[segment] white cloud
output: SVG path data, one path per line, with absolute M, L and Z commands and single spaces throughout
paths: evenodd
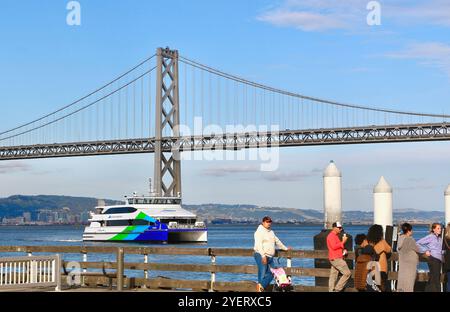
M 257 173 L 261 172 L 260 166 L 249 166 L 245 165 L 239 166 L 240 165 L 236 165 L 234 166 L 222 166 L 212 167 L 202 170 L 202 174 L 206 176 L 210 176 L 221 177 L 235 174 L 246 173 Z
M 322 169 L 315 168 L 309 171 L 304 171 L 294 170 L 287 172 L 278 171 L 274 172 L 262 172 L 259 166 L 249 166 L 243 165 L 241 166 L 235 165 L 233 166 L 220 166 L 207 168 L 202 170 L 202 174 L 206 176 L 219 177 L 224 177 L 234 175 L 236 176 L 239 175 L 239 179 L 244 181 L 257 180 L 261 180 L 261 179 L 269 181 L 291 182 L 303 180 L 305 178 L 319 175 L 322 173 Z
M 367 27 L 367 16 L 370 11 L 366 8 L 370 0 L 352 0 L 340 1 L 318 0 L 285 0 L 281 5 L 268 9 L 257 17 L 258 20 L 277 26 L 286 27 L 292 27 L 304 31 L 323 31 L 337 29 L 357 30 L 358 28 Z M 385 1 L 379 0 L 381 7 L 381 11 L 382 25 L 384 20 L 409 27 L 414 24 L 418 25 L 435 25 L 439 26 L 450 27 L 450 1 L 446 0 L 417 0 L 413 1 L 399 0 Z
M 325 15 L 316 13 L 308 12 L 304 12 L 284 10 L 278 10 L 274 11 L 268 12 L 258 17 L 258 20 L 266 22 L 278 26 L 290 27 L 294 27 L 306 31 L 320 31 L 324 30 L 346 28 L 347 26 L 342 20 L 331 15 Z
M 358 23 L 358 17 L 361 21 L 365 21 L 365 14 L 363 14 L 367 1 L 363 0 L 339 1 L 321 1 L 287 0 L 285 3 L 278 7 L 270 9 L 257 17 L 258 20 L 269 23 L 276 26 L 285 27 L 293 27 L 305 31 L 322 31 L 336 29 L 344 29 L 351 28 L 353 23 Z
M 428 1 L 402 2 L 402 5 L 387 7 L 386 13 L 387 17 L 391 17 L 401 22 L 407 23 L 407 25 L 411 25 L 412 23 L 421 24 L 426 24 L 450 27 L 450 2 L 447 0 L 428 0 Z
M 322 170 L 318 169 L 314 169 L 308 172 L 300 171 L 278 172 L 272 172 L 265 174 L 263 174 L 263 178 L 268 181 L 283 182 L 297 182 L 305 179 L 310 177 L 317 176 L 321 174 Z
M 20 172 L 29 171 L 31 170 L 31 166 L 25 163 L 19 162 L 9 162 L 11 163 L 0 164 L 0 174 L 8 174 L 16 172 Z
M 450 46 L 443 43 L 437 42 L 427 42 L 423 43 L 415 43 L 408 46 L 405 50 L 397 52 L 387 54 L 386 56 L 393 58 L 402 59 L 411 59 L 419 61 L 419 63 L 427 66 L 431 66 L 439 69 L 443 71 L 450 76 Z

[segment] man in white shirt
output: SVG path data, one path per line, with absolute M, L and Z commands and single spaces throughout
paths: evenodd
M 271 229 L 272 220 L 269 216 L 265 216 L 255 232 L 254 235 L 255 242 L 254 247 L 254 257 L 258 267 L 258 278 L 257 291 L 262 292 L 269 285 L 273 278 L 273 276 L 270 271 L 270 267 L 274 268 L 273 256 L 275 255 L 276 250 L 275 248 L 277 247 L 283 250 L 290 250 L 291 248 L 286 247 L 278 238 Z

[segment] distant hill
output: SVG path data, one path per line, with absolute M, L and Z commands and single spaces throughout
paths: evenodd
M 238 222 L 259 222 L 264 216 L 269 215 L 275 220 L 282 222 L 320 222 L 323 218 L 323 213 L 315 210 L 306 210 L 290 208 L 270 207 L 251 205 L 236 205 L 214 204 L 203 204 L 201 205 L 184 205 L 185 208 L 197 214 L 201 218 L 211 222 L 225 222 L 225 223 L 233 221 Z
M 24 212 L 30 212 L 34 220 L 37 216 L 39 210 L 57 210 L 66 207 L 70 208 L 73 213 L 77 213 L 79 214 L 83 212 L 92 210 L 97 204 L 97 199 L 93 198 L 63 196 L 43 195 L 33 196 L 15 195 L 10 197 L 0 199 L 0 218 L 7 217 L 17 217 L 22 216 Z M 106 200 L 106 204 L 114 204 L 118 201 Z
M 214 223 L 250 222 L 255 223 L 260 222 L 264 215 L 269 215 L 277 222 L 289 222 L 294 223 L 305 222 L 323 224 L 324 215 L 322 211 L 290 208 L 271 207 L 251 205 L 235 205 L 213 204 L 203 204 L 201 205 L 184 205 L 185 208 L 195 213 L 201 218 Z M 444 218 L 444 211 L 434 211 L 404 210 L 398 212 L 394 211 L 394 223 L 407 221 L 413 223 L 420 223 L 443 222 Z M 373 212 L 367 211 L 343 211 L 343 222 L 357 224 L 371 224 L 373 221 Z
M 193 212 L 201 219 L 214 223 L 228 223 L 239 222 L 258 223 L 264 215 L 269 215 L 277 222 L 287 222 L 296 223 L 300 222 L 315 223 L 323 224 L 323 212 L 310 209 L 302 209 L 249 205 L 202 204 L 200 205 L 183 205 L 184 208 Z M 30 212 L 33 218 L 36 218 L 39 210 L 57 210 L 66 207 L 70 208 L 73 213 L 80 213 L 92 210 L 97 204 L 97 198 L 43 195 L 33 196 L 15 195 L 7 198 L 0 198 L 0 219 L 4 217 L 8 218 L 22 216 L 24 212 Z M 409 209 L 394 211 L 394 222 L 399 222 L 408 221 L 414 223 L 419 223 L 442 222 L 444 219 L 444 211 L 422 211 Z M 349 223 L 353 223 L 370 224 L 373 220 L 373 213 L 369 211 L 344 211 L 343 216 L 344 222 Z M 104 200 L 109 205 L 122 203 L 114 200 Z

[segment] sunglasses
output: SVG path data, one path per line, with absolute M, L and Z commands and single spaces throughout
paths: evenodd
M 263 221 L 266 223 L 272 223 L 271 219 L 270 221 Z

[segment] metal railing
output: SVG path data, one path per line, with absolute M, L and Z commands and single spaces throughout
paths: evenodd
M 54 287 L 58 292 L 61 288 L 61 260 L 59 254 L 51 256 L 39 256 L 17 257 L 0 258 L 0 290 L 5 289 L 14 289 L 38 287 Z

